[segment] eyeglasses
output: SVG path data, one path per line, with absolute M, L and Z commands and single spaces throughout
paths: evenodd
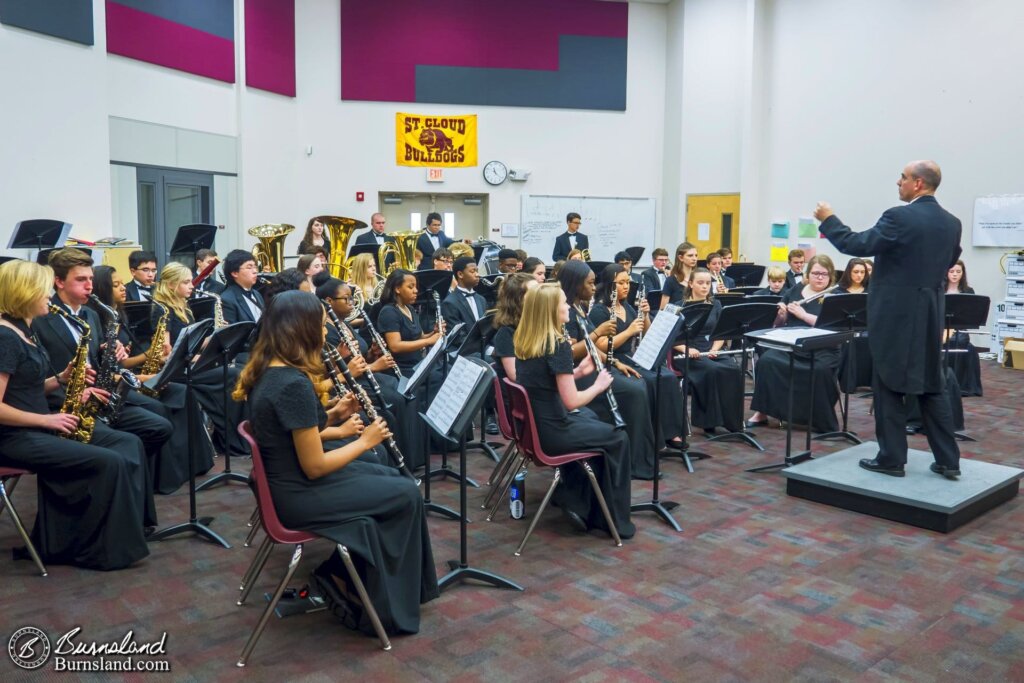
M 809 273 L 810 277 L 821 278 L 826 278 L 829 276 L 828 272 L 817 272 L 813 271 Z
M 137 268 L 138 271 L 149 274 L 153 274 L 157 273 L 157 269 L 155 268 Z
M 449 259 L 434 259 L 435 261 L 436 262 L 448 265 L 453 264 L 453 261 Z

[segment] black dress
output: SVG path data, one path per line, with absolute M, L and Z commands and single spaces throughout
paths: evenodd
M 621 416 L 626 424 L 625 431 L 630 441 L 631 469 L 633 478 L 647 480 L 653 479 L 654 473 L 655 441 L 652 416 L 645 382 L 642 378 L 628 377 L 618 370 L 608 368 L 613 378 L 612 388 Z M 579 341 L 594 330 L 594 325 L 574 307 L 570 312 L 570 321 L 566 326 L 567 336 Z M 612 414 L 606 397 L 601 396 L 591 402 L 589 407 L 602 419 L 613 425 Z M 596 372 L 576 380 L 577 388 L 584 389 L 590 387 L 596 379 Z
M 665 284 L 662 290 L 662 297 L 668 297 L 668 303 L 680 305 L 683 301 L 685 297 L 687 289 L 686 285 L 679 282 L 675 277 L 670 275 L 666 279 Z
M 567 342 L 560 342 L 553 354 L 526 360 L 516 359 L 517 383 L 527 391 L 542 448 L 550 455 L 584 451 L 601 451 L 605 456 L 590 461 L 618 532 L 623 539 L 635 535 L 635 527 L 630 520 L 631 496 L 631 468 L 630 445 L 625 433 L 614 429 L 585 408 L 570 414 L 562 402 L 557 388 L 556 374 L 573 374 L 572 349 Z M 559 507 L 576 513 L 593 528 L 608 529 L 586 474 L 581 467 L 573 464 L 563 468 L 563 480 L 555 492 L 555 502 Z
M 357 461 L 319 479 L 309 479 L 301 469 L 291 431 L 320 426 L 321 412 L 316 392 L 306 376 L 292 367 L 269 367 L 250 393 L 251 421 L 260 450 L 277 513 L 284 524 L 293 529 L 311 531 L 345 546 L 360 559 L 368 594 L 388 633 L 416 633 L 419 629 L 420 614 L 419 605 L 439 596 L 422 496 L 415 483 L 390 467 Z M 359 630 L 372 635 L 372 626 L 364 615 Z
M 839 398 L 839 389 L 836 378 L 840 353 L 835 349 L 816 351 L 814 375 L 811 379 L 809 371 L 809 354 L 797 353 L 794 359 L 794 394 L 792 420 L 794 424 L 806 424 L 809 410 L 810 381 L 814 381 L 814 403 L 810 426 L 813 432 L 829 432 L 838 430 L 835 408 Z M 754 392 L 750 408 L 783 421 L 787 419 L 789 380 L 789 353 L 777 350 L 764 350 L 755 367 Z M 798 301 L 802 298 L 803 287 L 792 287 L 783 298 L 783 304 Z M 822 298 L 803 305 L 804 310 L 811 315 L 819 315 L 822 307 Z M 807 327 L 806 323 L 788 314 L 786 327 Z
M 688 365 L 685 360 L 673 358 L 673 367 L 682 372 L 686 370 L 688 383 L 692 397 L 691 408 L 692 425 L 709 431 L 720 426 L 731 432 L 743 431 L 744 394 L 745 384 L 741 368 L 733 356 L 720 356 L 714 359 L 703 357 L 689 360 Z M 722 307 L 720 301 L 714 301 L 712 309 L 696 339 L 690 340 L 692 347 L 702 352 L 709 351 L 713 345 L 710 337 L 721 315 Z
M 38 510 L 31 538 L 45 563 L 70 564 L 93 569 L 110 570 L 126 567 L 149 555 L 142 525 L 144 501 L 141 445 L 136 437 L 98 427 L 89 445 L 62 438 L 42 429 L 0 426 L 0 465 L 29 469 L 37 474 Z M 8 374 L 8 384 L 2 402 L 24 411 L 40 414 L 49 413 L 43 383 L 49 374 L 49 363 L 42 348 L 27 344 L 12 330 L 0 326 L 0 373 Z
M 964 350 L 960 352 L 947 354 L 947 364 L 954 372 L 962 396 L 983 396 L 980 367 L 980 358 L 977 350 L 971 342 L 969 333 L 958 332 L 950 336 L 948 344 L 949 349 Z M 974 294 L 974 288 L 967 287 L 961 294 Z
M 630 346 L 628 342 L 614 351 L 617 357 L 641 374 L 646 386 L 649 404 L 649 412 L 653 417 L 657 408 L 658 418 L 656 427 L 659 431 L 655 438 L 655 443 L 660 445 L 677 437 L 685 438 L 685 426 L 683 422 L 681 391 L 676 376 L 665 367 L 663 362 L 658 364 L 655 370 L 648 370 L 639 366 L 628 357 Z M 593 306 L 588 315 L 590 322 L 596 327 L 611 318 L 610 308 L 599 303 Z M 617 319 L 617 333 L 621 333 L 635 321 L 637 316 L 635 309 L 626 302 L 621 305 L 626 320 Z M 659 404 L 655 405 L 656 396 Z
M 840 348 L 839 375 L 840 387 L 845 391 L 852 393 L 859 387 L 870 387 L 873 373 L 873 365 L 868 336 L 868 332 L 865 330 L 858 333 L 851 344 L 845 344 Z M 837 294 L 844 294 L 849 293 L 845 288 L 839 287 L 833 291 Z M 853 354 L 853 365 L 851 368 L 849 356 L 851 347 Z

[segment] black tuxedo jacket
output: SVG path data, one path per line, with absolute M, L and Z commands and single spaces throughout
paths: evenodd
M 795 275 L 790 268 L 786 273 L 786 284 L 783 291 L 787 291 L 791 288 L 798 283 Z M 799 281 L 799 284 L 802 286 L 807 284 L 805 280 L 806 278 L 802 277 Z
M 49 357 L 52 373 L 61 373 L 74 358 L 78 345 L 62 316 L 51 313 L 33 320 L 32 329 Z M 102 322 L 97 312 L 84 305 L 77 314 L 90 326 L 89 350 L 88 355 L 90 365 L 94 368 L 99 368 L 100 350 L 104 332 Z M 49 393 L 46 400 L 52 409 L 59 409 L 64 399 L 63 389 Z M 56 295 L 50 300 L 56 305 L 61 305 Z
M 423 256 L 418 270 L 426 270 L 433 269 L 433 265 L 432 256 L 435 250 L 431 241 L 428 237 L 429 231 L 425 230 L 421 232 L 417 242 L 417 247 L 421 252 Z M 437 234 L 439 244 L 443 249 L 448 247 L 455 241 L 446 235 L 442 230 Z
M 663 285 L 661 280 L 658 275 L 658 270 L 652 266 L 642 272 L 642 280 L 648 292 L 663 289 Z M 665 280 L 669 277 L 666 273 L 665 275 Z
M 140 293 L 139 286 L 133 278 L 126 286 L 126 301 L 139 301 L 144 300 L 143 296 Z M 155 284 L 150 289 L 150 294 L 152 294 Z
M 355 245 L 370 245 L 377 244 L 376 237 L 372 229 L 364 232 L 356 238 Z M 384 243 L 396 243 L 395 237 L 385 234 L 384 239 Z
M 570 233 L 567 231 L 557 237 L 555 243 L 552 255 L 553 261 L 565 260 L 572 249 L 569 239 Z M 578 230 L 575 234 L 576 240 L 576 248 L 581 250 L 585 249 L 589 249 L 589 241 L 587 236 Z
M 453 342 L 453 347 L 457 348 L 462 343 L 469 331 L 478 319 L 474 316 L 466 297 L 460 290 L 455 289 L 442 302 L 442 315 L 445 321 L 447 329 L 451 329 L 455 324 L 464 323 L 465 325 Z M 480 317 L 486 316 L 486 301 L 482 295 L 474 292 L 472 296 Z
M 245 299 L 244 289 L 233 283 L 226 286 L 221 296 L 222 312 L 225 319 L 230 325 L 239 322 L 256 322 L 249 306 Z M 259 307 L 264 309 L 264 302 L 258 291 L 252 290 Z
M 219 296 L 225 290 L 225 285 L 216 279 L 215 273 L 211 272 L 196 288 L 196 291 L 205 292 L 210 292 Z
M 882 382 L 892 391 L 906 394 L 939 393 L 944 389 L 944 380 L 941 368 L 941 341 L 944 325 L 944 279 L 948 270 L 960 256 L 961 221 L 938 205 L 934 196 L 926 195 L 909 204 L 888 209 L 871 229 L 855 234 L 835 216 L 830 216 L 821 225 L 821 233 L 845 255 L 875 258 L 868 299 L 869 341 L 874 366 Z

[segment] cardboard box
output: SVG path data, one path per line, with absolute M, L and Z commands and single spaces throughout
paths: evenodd
M 1004 352 L 1004 367 L 1013 369 L 1024 370 L 1024 338 L 1007 338 L 1004 342 L 1003 350 Z

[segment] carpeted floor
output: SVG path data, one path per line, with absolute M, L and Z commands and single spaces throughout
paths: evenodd
M 523 584 L 525 593 L 461 584 L 424 607 L 421 634 L 394 639 L 392 652 L 379 651 L 376 641 L 348 632 L 323 612 L 271 621 L 246 670 L 234 663 L 262 608 L 257 598 L 244 607 L 235 606 L 239 579 L 256 550 L 242 546 L 253 501 L 247 488 L 234 485 L 199 494 L 200 514 L 215 516 L 213 526 L 234 545 L 229 551 L 188 536 L 153 545 L 151 557 L 133 569 L 107 574 L 53 566 L 49 578 L 36 577 L 31 562 L 11 562 L 9 548 L 19 542 L 6 514 L 0 520 L 0 634 L 4 643 L 19 626 L 36 625 L 54 637 L 81 625 L 80 640 L 119 641 L 130 628 L 140 641 L 157 639 L 166 630 L 170 674 L 137 674 L 122 680 L 411 681 L 847 681 L 1024 681 L 1024 502 L 1018 497 L 948 536 L 787 497 L 780 474 L 747 474 L 743 468 L 781 459 L 784 431 L 757 429 L 765 454 L 738 444 L 694 444 L 714 458 L 697 462 L 692 475 L 676 460 L 666 462 L 662 498 L 680 503 L 674 514 L 684 531 L 677 534 L 651 514 L 637 515 L 638 536 L 615 549 L 607 537 L 572 532 L 555 510 L 547 512 L 521 558 L 511 554 L 528 523 L 503 515 L 488 524 L 477 507 L 485 491 L 470 490 L 469 562 Z M 981 440 L 961 445 L 964 456 L 1021 467 L 1022 373 L 983 362 L 985 397 L 964 399 L 968 431 Z M 458 554 L 458 523 L 431 514 L 430 526 L 439 575 Z M 56 673 L 51 662 L 38 672 L 22 672 L 1 655 L 0 680 L 121 680 L 120 675 Z M 187 519 L 187 496 L 185 491 L 157 500 L 163 523 Z M 874 435 L 867 399 L 853 398 L 851 427 L 865 438 Z M 27 524 L 34 518 L 34 481 L 22 481 L 13 498 Z M 290 553 L 279 547 L 260 581 L 262 591 L 280 578 Z M 542 471 L 528 478 L 528 513 L 536 509 L 551 474 Z M 457 507 L 457 487 L 451 482 L 434 483 L 434 501 Z M 485 481 L 492 464 L 480 453 L 470 453 L 470 475 Z M 330 549 L 324 544 L 309 547 L 302 567 L 310 570 Z M 650 483 L 633 482 L 636 502 L 650 498 Z M 823 454 L 847 447 L 840 442 L 814 445 Z M 911 447 L 926 448 L 924 437 L 912 437 Z

